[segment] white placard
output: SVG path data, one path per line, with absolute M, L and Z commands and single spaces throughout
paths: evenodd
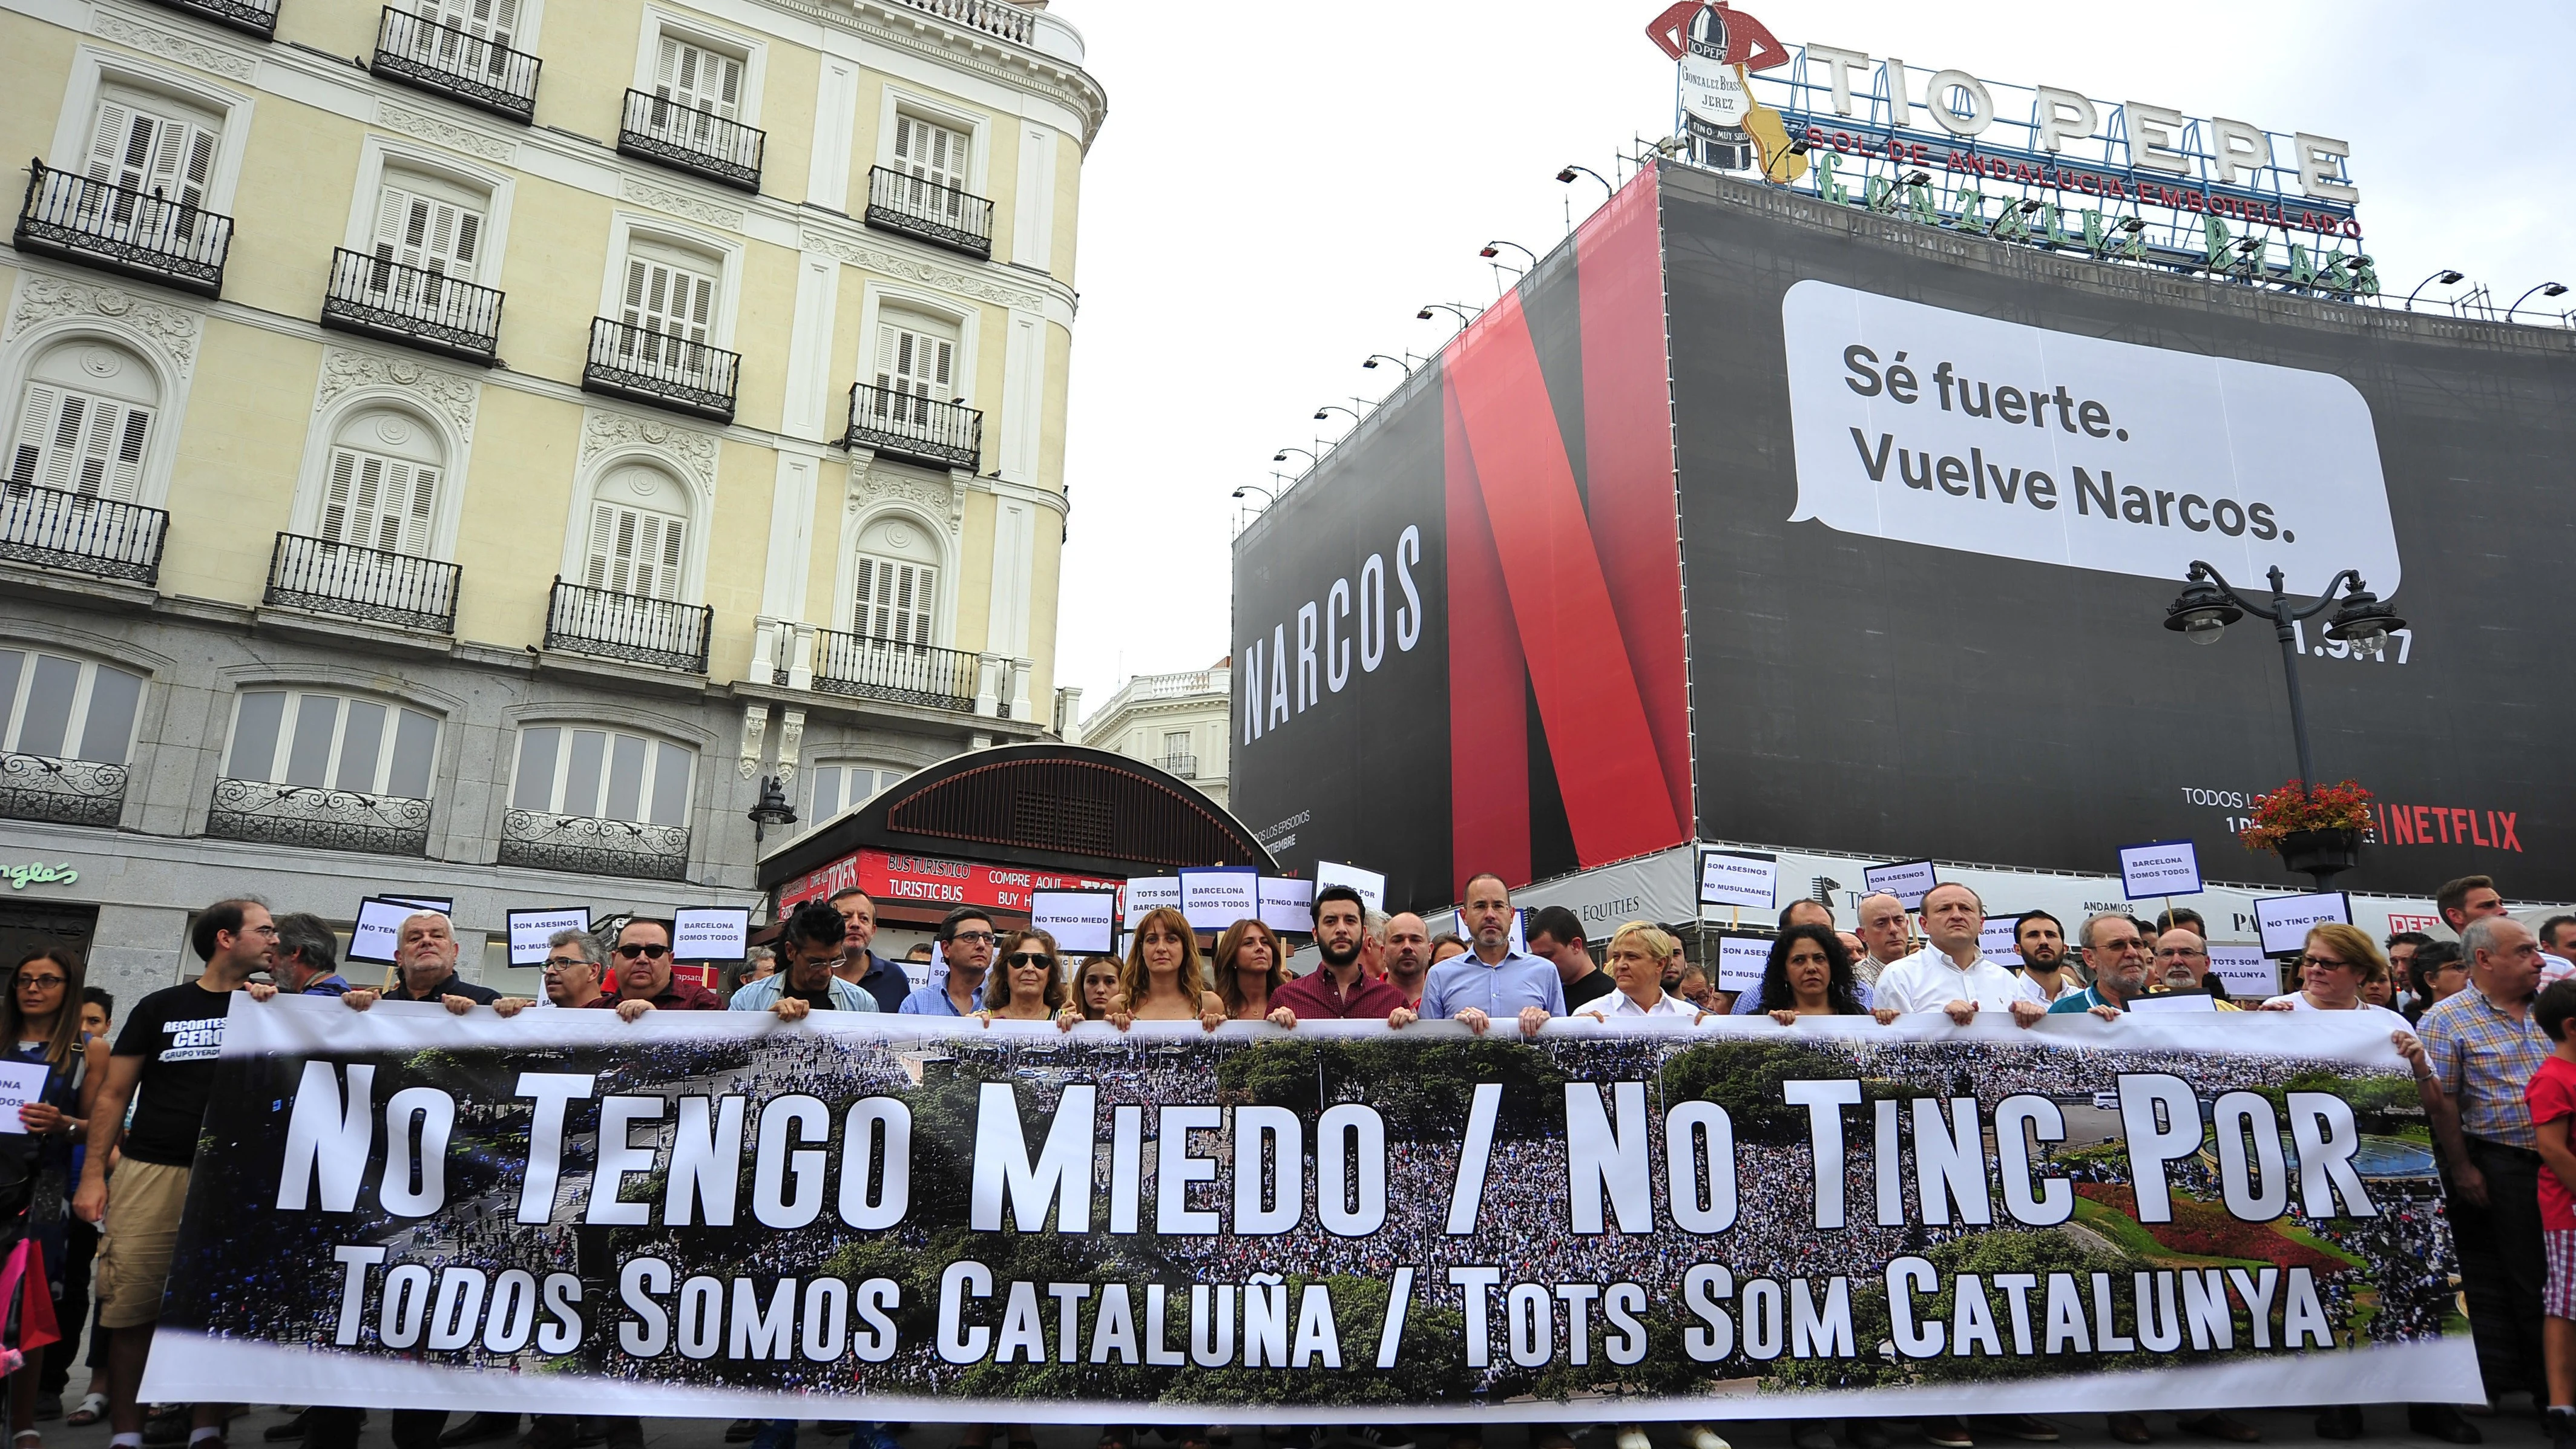
M 2203 893 L 2204 889 L 2194 843 L 2186 838 L 2122 846 L 2117 853 L 2126 897 L 2131 900 Z
M 47 1065 L 16 1062 L 0 1062 L 0 1133 L 24 1135 L 27 1131 L 18 1110 L 21 1106 L 38 1101 L 49 1074 Z
M 2300 953 L 2310 927 L 2324 922 L 2350 922 L 2349 896 L 2342 891 L 2256 898 L 2255 905 L 2261 948 L 2265 955 L 2277 957 Z
M 1912 861 L 1864 867 L 1865 891 L 1870 894 L 1887 893 L 1895 895 L 1908 912 L 1919 910 L 1924 896 L 1939 882 L 1932 862 L 1928 860 Z
M 1526 923 L 1527 910 L 1517 907 L 1512 913 L 1507 948 L 1513 954 L 1527 954 Z M 1473 949 L 1474 937 L 1466 923 L 1462 909 L 1453 909 L 1452 932 Z
M 2321 593 L 2336 568 L 2354 567 L 2385 597 L 2396 597 L 2403 574 L 2371 408 L 2352 383 L 2337 375 L 2025 325 L 1809 279 L 1787 289 L 1782 314 L 1798 496 L 1790 521 L 1814 519 L 1844 534 L 2172 582 L 2206 559 L 2232 579 L 2257 579 L 2278 564 L 2293 595 Z
M 1259 919 L 1275 931 L 1286 933 L 1311 934 L 1313 927 L 1313 901 L 1318 882 L 1299 878 L 1265 877 L 1258 879 Z
M 1032 927 L 1050 933 L 1062 953 L 1105 953 L 1114 951 L 1118 924 L 1117 893 L 1113 890 L 1033 889 L 1029 896 Z
M 1318 860 L 1315 868 L 1314 883 L 1317 890 L 1330 885 L 1348 885 L 1358 892 L 1367 909 L 1384 911 L 1387 878 L 1384 874 L 1341 863 Z
M 2235 945 L 2210 945 L 2207 949 L 2210 960 L 2210 973 L 2223 983 L 2231 995 L 2267 998 L 2278 993 L 2280 977 L 2275 965 L 2259 947 Z
M 750 916 L 747 908 L 701 907 L 676 909 L 673 916 L 673 960 L 692 962 L 738 962 L 746 959 Z
M 509 944 L 509 964 L 513 967 L 541 967 L 550 953 L 549 938 L 557 931 L 569 929 L 587 933 L 590 929 L 590 914 L 587 907 L 551 907 L 508 910 L 505 915 Z
M 1259 915 L 1258 868 L 1251 866 L 1185 869 L 1179 872 L 1181 909 L 1193 931 L 1222 931 L 1237 921 Z
M 1776 857 L 1743 852 L 1707 851 L 1702 858 L 1698 899 L 1701 906 L 1728 906 L 1772 909 L 1776 904 L 1779 865 Z
M 2020 960 L 2017 948 L 2016 916 L 1990 916 L 1984 918 L 1980 934 L 1979 951 L 1986 959 L 2017 970 Z
M 2127 1004 L 2129 1011 L 2151 1013 L 2210 1013 L 2216 1010 L 2216 1000 L 2204 992 L 2179 994 L 2161 993 L 2132 998 Z
M 1756 989 L 1762 984 L 1772 945 L 1768 939 L 1752 937 L 1720 937 L 1718 941 L 1718 979 L 1715 986 L 1722 991 L 1740 993 Z
M 1132 934 L 1147 913 L 1158 908 L 1180 909 L 1181 894 L 1179 877 L 1132 878 L 1125 882 L 1123 924 L 1126 931 Z
M 413 895 L 384 895 L 378 899 L 405 905 L 416 911 L 432 911 L 452 918 L 454 914 L 454 902 L 452 897 L 444 897 Z
M 346 956 L 349 961 L 391 965 L 396 961 L 400 927 L 403 921 L 421 909 L 407 902 L 371 897 L 361 901 Z

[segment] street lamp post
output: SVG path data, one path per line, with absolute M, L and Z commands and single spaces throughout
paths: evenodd
M 2194 560 L 2184 590 L 2169 608 L 2164 626 L 2199 644 L 2213 644 L 2226 627 L 2250 613 L 2271 619 L 2282 655 L 2300 778 L 2305 789 L 2316 785 L 2298 666 L 2299 645 L 2295 625 L 2332 607 L 2336 610 L 2326 632 L 2328 638 L 2349 644 L 2361 653 L 2374 653 L 2384 647 L 2390 632 L 2407 627 L 2406 622 L 2368 590 L 2358 571 L 2347 568 L 2333 578 L 2314 604 L 2295 609 L 2287 599 L 2285 575 L 2277 564 L 2269 569 L 2270 597 L 2268 605 L 2239 594 L 2209 563 Z M 2349 581 L 2350 587 L 2339 601 L 2335 595 Z M 2323 888 L 2326 873 L 2315 873 Z

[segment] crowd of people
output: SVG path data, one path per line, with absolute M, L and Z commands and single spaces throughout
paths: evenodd
M 1596 948 L 1562 907 L 1531 912 L 1520 951 L 1506 882 L 1484 873 L 1467 882 L 1462 936 L 1434 932 L 1420 914 L 1377 912 L 1346 886 L 1319 889 L 1312 902 L 1316 969 L 1291 977 L 1288 944 L 1266 924 L 1245 920 L 1206 942 L 1176 910 L 1148 913 L 1122 956 L 1069 957 L 1045 931 L 1001 929 L 985 909 L 961 906 L 938 925 L 937 970 L 924 985 L 874 949 L 875 903 L 856 889 L 796 908 L 727 995 L 677 973 L 668 923 L 630 918 L 608 938 L 558 931 L 543 965 L 544 1001 L 505 995 L 459 976 L 453 924 L 429 910 L 401 922 L 392 977 L 381 990 L 345 979 L 328 923 L 239 897 L 199 912 L 190 937 L 203 974 L 137 1001 L 111 1038 L 113 1000 L 86 985 L 78 952 L 50 947 L 18 961 L 9 994 L 18 1060 L 47 1074 L 0 1151 L 0 1210 L 41 1254 L 65 1334 L 9 1376 L 14 1449 L 41 1449 L 36 1422 L 58 1414 L 80 1341 L 93 1378 L 69 1423 L 111 1422 L 114 1449 L 222 1440 L 231 1405 L 199 1404 L 152 1417 L 138 1397 L 232 994 L 334 997 L 352 1012 L 392 999 L 511 1018 L 531 1008 L 603 1010 L 633 1023 L 656 1011 L 756 1010 L 793 1023 L 821 1011 L 914 1015 L 1033 1027 L 1174 1022 L 1381 1020 L 1398 1030 L 1428 1017 L 1537 1039 L 1573 1076 L 1653 1079 L 1690 1038 L 1538 1034 L 1548 1020 L 1767 1016 L 1784 1031 L 1815 1015 L 1887 1023 L 1909 1013 L 2003 1013 L 2022 1026 L 2077 1010 L 2114 1021 L 2148 995 L 2214 1010 L 2347 1010 L 2382 1016 L 2416 1080 L 2448 1190 L 2406 1188 L 2400 1209 L 2363 1226 L 2302 1222 L 2369 1263 L 2403 1266 L 2380 1280 L 2374 1336 L 2438 1333 L 2452 1281 L 2439 1226 L 2446 1214 L 2488 1403 L 2526 1392 L 2556 1438 L 2576 1440 L 2576 1159 L 2576 1047 L 2565 1044 L 2576 998 L 2576 916 L 2524 927 L 2484 876 L 2450 883 L 2437 900 L 2456 942 L 2407 931 L 2380 943 L 2348 926 L 2319 926 L 2297 959 L 2299 990 L 2239 1003 L 2211 970 L 2205 927 L 2192 912 L 2094 914 L 2071 931 L 2044 910 L 2016 919 L 2014 962 L 1987 960 L 1978 947 L 1986 906 L 1967 885 L 1937 884 L 1911 912 L 1891 895 L 1865 896 L 1848 931 L 1827 904 L 1800 900 L 1784 911 L 1759 982 L 1721 992 L 1661 926 L 1631 921 Z M 1380 1278 L 1408 1264 L 1437 1286 L 1445 1264 L 1500 1263 L 1519 1281 L 1602 1281 L 1614 1268 L 1669 1302 L 1697 1250 L 1662 1251 L 1645 1267 L 1618 1241 L 1525 1230 L 1564 1217 L 1562 1174 L 1540 1170 L 1540 1143 L 1507 1134 L 1494 1145 L 1487 1214 L 1474 1234 L 1454 1238 L 1417 1213 L 1365 1237 L 1307 1241 L 1305 1270 Z M 2064 1051 L 1989 1042 L 1926 1045 L 1838 1036 L 1874 1079 L 1954 1078 L 1987 1105 L 2015 1092 L 2064 1092 Z M 1862 1226 L 1825 1261 L 1794 1200 L 1752 1193 L 1727 1245 L 1738 1275 L 1794 1277 L 1914 1250 L 1956 1229 Z M 723 1091 L 789 1090 L 825 1077 L 897 1090 L 920 1080 L 924 1054 L 886 1042 L 785 1036 L 725 1074 Z M 1210 1061 L 1151 1036 L 1128 1047 L 1085 1033 L 1043 1075 L 1097 1083 L 1102 1106 L 1159 1104 L 1210 1076 Z M 639 1419 L 477 1414 L 451 1428 L 440 1411 L 392 1412 L 396 1449 L 439 1449 L 516 1436 L 522 1449 L 641 1448 Z M 489 1250 L 513 1226 L 487 1202 L 414 1227 L 409 1251 L 442 1260 Z M 1390 1199 L 1446 1204 L 1454 1143 L 1389 1142 Z M 1269 1262 L 1255 1243 L 1222 1233 L 1163 1246 L 1204 1278 L 1237 1282 Z M 2274 1086 L 2316 1063 L 2195 1057 L 2186 1065 L 2205 1098 L 2234 1086 Z M 352 1449 L 364 1411 L 318 1405 L 270 1434 L 321 1449 Z M 1923 1437 L 1952 1449 L 1986 1436 L 2053 1440 L 2045 1420 L 1923 1419 Z M 1817 1169 L 1806 1147 L 1747 1143 L 1740 1168 L 1766 1182 L 1808 1180 Z M 661 1061 L 647 1037 L 625 1074 L 642 1090 L 667 1089 L 670 1067 L 710 1071 L 701 1043 Z M 2447 1405 L 2415 1405 L 2410 1427 L 2453 1443 L 2477 1442 L 2479 1430 Z M 789 1449 L 793 1421 L 743 1420 L 727 1438 Z M 2242 1419 L 2185 1414 L 2184 1428 L 2241 1442 L 2258 1436 Z M 1876 1179 L 1858 1158 L 1842 1167 L 1860 1225 Z M 856 1449 L 893 1449 L 885 1425 L 847 1424 Z M 2328 1409 L 2319 1433 L 2357 1437 L 2359 1410 Z M 1798 1426 L 1798 1449 L 1829 1449 L 1825 1425 Z M 2144 1418 L 2120 1415 L 2113 1436 L 2144 1443 Z M 973 1032 L 945 1037 L 952 1058 L 978 1054 Z M 1856 1446 L 1887 1442 L 1883 1430 L 1849 1425 Z M 1000 1426 L 978 1426 L 959 1442 L 980 1449 Z M 552 1249 L 567 1264 L 581 1256 L 570 1235 Z

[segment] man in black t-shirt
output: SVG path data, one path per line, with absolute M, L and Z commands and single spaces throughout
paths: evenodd
M 89 1142 L 73 1211 L 84 1220 L 104 1223 L 104 1246 L 99 1262 L 100 1324 L 115 1331 L 110 1339 L 110 1415 L 115 1449 L 139 1447 L 144 1417 L 138 1394 L 161 1305 L 192 1164 L 234 991 L 271 965 L 278 933 L 265 904 L 247 898 L 220 901 L 198 914 L 190 944 L 206 966 L 200 978 L 150 994 L 135 1005 L 118 1037 L 91 1116 Z M 198 1404 L 190 1443 L 220 1437 L 223 1404 Z M 105 1168 L 138 1087 L 140 1092 L 111 1195 Z
M 1568 1012 L 1572 1012 L 1584 1004 L 1609 994 L 1616 987 L 1613 979 L 1592 959 L 1579 920 L 1571 910 L 1561 906 L 1548 906 L 1532 915 L 1527 940 L 1529 952 L 1558 966 Z

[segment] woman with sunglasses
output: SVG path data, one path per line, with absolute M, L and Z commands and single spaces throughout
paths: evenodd
M 52 947 L 29 954 L 18 962 L 0 1015 L 0 1049 L 16 1064 L 45 1071 L 43 1088 L 17 1110 L 22 1131 L 0 1137 L 0 1252 L 12 1248 L 21 1237 L 32 1236 L 43 1253 L 48 1281 L 61 1282 L 75 1145 L 86 1132 L 88 1113 L 106 1073 L 109 1042 L 81 1031 L 79 1005 L 86 977 L 81 957 L 69 948 Z M 34 1417 L 44 1354 L 36 1353 L 9 1378 L 8 1395 L 14 1449 L 35 1449 L 42 1444 Z
M 1237 921 L 1220 936 L 1213 953 L 1216 990 L 1230 1020 L 1270 1020 L 1277 1025 L 1293 1027 L 1297 1019 L 1292 1009 L 1272 1006 L 1275 993 L 1290 980 L 1285 968 L 1285 952 L 1275 931 L 1261 920 L 1248 918 Z
M 1121 962 L 1115 955 L 1089 955 L 1081 964 L 1072 1003 L 1085 1020 L 1105 1021 L 1120 995 Z
M 1066 1000 L 1055 939 L 1043 929 L 1004 931 L 998 947 L 997 967 L 986 977 L 983 1007 L 974 1014 L 987 1028 L 995 1020 L 1030 1022 L 1055 1021 L 1061 1030 L 1069 1030 L 1084 1017 Z
M 1121 974 L 1120 997 L 1113 1005 L 1107 1020 L 1123 1031 L 1134 1021 L 1200 1021 L 1210 1032 L 1228 1019 L 1224 1002 L 1215 991 L 1209 990 L 1203 977 L 1197 944 L 1185 916 L 1175 908 L 1159 907 L 1147 913 L 1136 930 L 1134 943 Z

